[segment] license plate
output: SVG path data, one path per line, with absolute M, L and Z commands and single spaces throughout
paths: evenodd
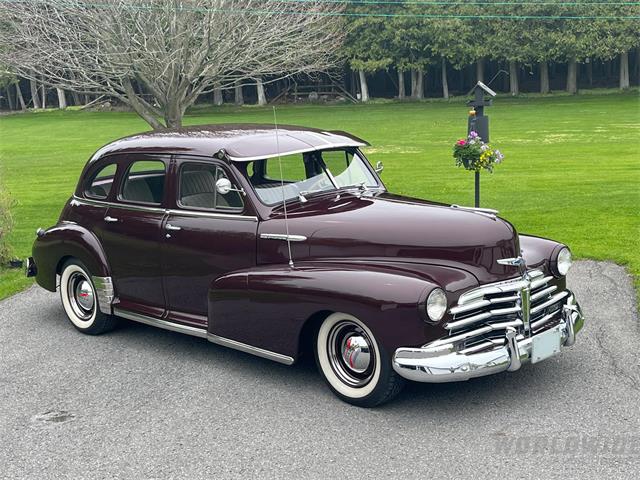
M 536 363 L 546 359 L 560 352 L 561 344 L 561 332 L 557 327 L 550 330 L 532 337 L 531 363 Z

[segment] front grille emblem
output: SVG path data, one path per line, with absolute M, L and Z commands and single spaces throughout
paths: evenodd
M 519 292 L 519 301 L 521 310 L 522 320 L 525 331 L 530 331 L 530 297 L 531 279 L 526 267 L 526 260 L 521 256 L 514 258 L 497 259 L 497 264 L 517 267 L 525 284 Z

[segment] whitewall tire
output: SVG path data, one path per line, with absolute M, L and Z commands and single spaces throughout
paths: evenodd
M 63 307 L 68 318 L 77 330 L 87 334 L 100 334 L 112 329 L 115 325 L 116 319 L 112 316 L 103 314 L 99 309 L 96 290 L 87 268 L 77 260 L 73 259 L 66 262 L 61 270 L 60 281 L 60 294 Z
M 362 321 L 351 315 L 344 313 L 333 313 L 324 320 L 317 333 L 315 346 L 316 360 L 319 370 L 332 391 L 346 402 L 365 407 L 372 407 L 388 401 L 399 393 L 404 383 L 403 379 L 393 371 L 390 357 L 379 344 L 371 331 Z

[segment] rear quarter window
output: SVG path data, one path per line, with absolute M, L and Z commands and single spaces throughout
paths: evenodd
M 96 199 L 105 199 L 108 197 L 113 185 L 114 180 L 117 169 L 117 165 L 115 163 L 111 163 L 98 170 L 90 178 L 86 185 L 85 192 L 85 196 Z

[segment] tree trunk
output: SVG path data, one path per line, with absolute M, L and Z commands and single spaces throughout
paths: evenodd
M 449 92 L 447 74 L 447 68 L 446 61 L 444 57 L 443 56 L 441 60 L 442 68 L 442 80 L 443 98 L 448 100 L 449 96 Z
M 40 109 L 41 107 L 37 84 L 34 80 L 29 81 L 30 85 L 30 89 L 33 106 L 34 109 Z
M 404 73 L 401 69 L 397 71 L 398 79 L 398 99 L 405 99 L 406 95 L 405 88 L 405 84 Z
M 586 65 L 587 69 L 587 74 L 589 87 L 592 87 L 593 85 L 593 61 L 589 61 Z
M 620 54 L 619 83 L 619 89 L 627 89 L 630 87 L 629 68 L 629 59 L 628 50 Z
M 567 75 L 566 86 L 566 90 L 568 93 L 575 94 L 577 93 L 577 61 L 575 58 L 571 58 L 568 63 Z
M 365 73 L 361 68 L 358 72 L 359 76 L 359 80 L 361 93 L 361 99 L 359 99 L 363 102 L 368 102 L 369 100 L 369 94 L 367 81 Z
M 476 75 L 477 81 L 484 82 L 484 67 L 485 67 L 483 58 L 481 58 L 477 60 L 476 65 Z
M 77 106 L 81 104 L 81 101 L 80 96 L 77 92 L 73 91 L 71 91 L 72 98 L 73 102 L 73 104 Z
M 549 93 L 550 90 L 549 85 L 549 72 L 548 63 L 545 61 L 539 63 L 540 81 L 540 93 L 545 94 Z
M 218 84 L 214 88 L 213 96 L 214 100 L 213 101 L 215 106 L 219 106 L 223 105 L 223 95 L 222 90 Z
M 411 97 L 415 99 L 416 97 L 417 99 L 417 85 L 416 87 L 417 81 L 417 73 L 415 69 L 412 69 L 410 73 L 411 77 Z
M 241 81 L 236 81 L 234 90 L 235 94 L 235 105 L 236 105 L 240 106 L 244 104 L 242 85 Z
M 513 61 L 509 61 L 509 79 L 510 93 L 514 96 L 519 94 L 518 70 L 517 62 Z
M 261 76 L 256 79 L 257 96 L 258 100 L 258 105 L 262 106 L 267 105 L 267 103 L 263 82 Z
M 5 89 L 9 110 L 14 110 L 14 103 L 10 89 L 10 88 L 8 85 Z
M 16 90 L 16 96 L 22 110 L 26 110 L 26 106 L 21 90 L 19 81 L 15 84 Z
M 41 93 L 42 97 L 41 98 L 41 104 L 43 109 L 47 108 L 46 107 L 47 95 L 46 85 L 42 84 L 41 89 Z
M 424 74 L 424 70 L 420 68 L 420 69 L 415 70 L 415 81 L 412 90 L 412 96 L 416 99 L 424 99 L 424 89 L 423 85 Z
M 165 126 L 156 117 L 149 107 L 143 103 L 141 101 L 137 96 L 130 80 L 123 80 L 123 85 L 125 92 L 125 96 L 119 98 L 126 103 L 155 130 L 165 129 Z M 85 95 L 85 104 L 89 103 L 90 99 L 88 95 Z
M 56 88 L 58 99 L 59 108 L 62 109 L 66 109 L 67 105 L 66 98 L 64 90 L 60 88 Z

